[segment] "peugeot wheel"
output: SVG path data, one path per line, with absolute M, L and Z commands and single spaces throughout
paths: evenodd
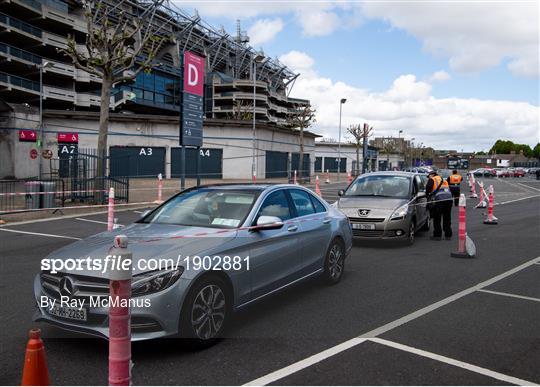
M 409 245 L 413 245 L 415 241 L 415 238 L 416 224 L 414 220 L 411 220 L 409 227 L 409 230 L 407 236 L 407 244 Z
M 223 334 L 226 328 L 231 312 L 232 300 L 228 286 L 220 277 L 211 275 L 206 277 L 197 283 L 190 291 L 185 301 L 181 318 L 181 336 L 192 340 L 193 344 L 197 346 L 209 346 L 215 343 Z
M 335 239 L 331 244 L 327 252 L 325 261 L 324 266 L 324 278 L 326 282 L 330 284 L 334 284 L 338 283 L 341 279 L 344 271 L 345 261 L 345 250 L 343 242 L 339 239 Z

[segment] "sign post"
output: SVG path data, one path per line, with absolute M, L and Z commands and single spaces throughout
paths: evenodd
M 186 151 L 184 147 L 189 146 L 197 147 L 197 155 L 203 142 L 203 103 L 205 68 L 205 59 L 186 50 L 183 56 L 184 71 L 183 72 L 183 94 L 180 119 L 180 136 L 181 156 L 181 190 L 185 190 Z M 197 163 L 197 186 L 200 183 L 199 168 Z

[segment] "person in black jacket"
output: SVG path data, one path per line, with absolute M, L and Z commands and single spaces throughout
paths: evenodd
M 429 179 L 426 186 L 426 191 L 430 205 L 430 213 L 433 220 L 433 236 L 429 239 L 437 240 L 441 240 L 443 231 L 444 229 L 445 239 L 451 239 L 452 235 L 451 221 L 452 201 L 452 195 L 449 188 L 448 182 L 445 180 L 434 171 L 429 173 Z

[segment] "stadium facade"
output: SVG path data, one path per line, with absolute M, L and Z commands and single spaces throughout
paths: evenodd
M 155 60 L 158 65 L 149 72 L 140 72 L 133 82 L 116 85 L 110 99 L 111 117 L 109 132 L 109 157 L 124 157 L 128 164 L 148 164 L 152 167 L 134 169 L 127 165 L 116 168 L 116 172 L 152 176 L 160 172 L 171 178 L 179 168 L 177 157 L 182 76 L 181 59 L 184 51 L 189 51 L 205 58 L 204 129 L 202 172 L 224 178 L 251 178 L 252 135 L 250 124 L 255 110 L 256 128 L 256 168 L 258 177 L 283 177 L 284 169 L 299 168 L 298 154 L 300 147 L 298 131 L 290 128 L 287 123 L 301 109 L 309 104 L 308 100 L 288 96 L 298 75 L 276 59 L 264 58 L 250 46 L 246 34 L 238 28 L 234 35 L 212 28 L 197 15 L 191 16 L 167 3 L 161 3 L 154 19 L 164 26 L 159 31 L 169 42 L 159 50 Z M 38 162 L 42 152 L 51 151 L 54 159 L 62 157 L 58 133 L 78 134 L 78 142 L 75 151 L 79 154 L 96 147 L 100 100 L 101 79 L 75 67 L 69 58 L 59 50 L 66 49 L 68 36 L 72 35 L 83 50 L 87 28 L 80 2 L 72 0 L 7 0 L 0 2 L 0 177 L 26 178 L 37 175 Z M 316 134 L 306 132 L 304 138 L 305 163 L 313 170 Z M 19 141 L 19 130 L 39 130 L 42 121 L 44 136 L 41 148 L 36 143 Z M 146 3 L 121 0 L 114 3 L 126 11 L 137 13 Z M 57 173 L 49 160 L 44 167 L 48 173 Z M 153 147 L 150 160 L 140 149 Z M 30 157 L 33 148 L 40 152 L 38 159 Z M 185 164 L 189 171 L 192 161 L 189 157 Z M 212 161 L 203 158 L 212 153 Z M 38 106 L 42 95 L 42 111 Z

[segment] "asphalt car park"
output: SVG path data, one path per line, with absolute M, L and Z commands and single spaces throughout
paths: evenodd
M 348 385 L 396 384 L 487 385 L 540 383 L 540 325 L 540 280 L 539 234 L 540 184 L 531 179 L 485 179 L 495 187 L 495 215 L 500 220 L 497 226 L 483 225 L 484 209 L 474 209 L 477 199 L 468 199 L 467 231 L 476 244 L 478 255 L 476 259 L 451 259 L 450 254 L 457 246 L 457 240 L 430 241 L 427 233 L 419 234 L 414 245 L 356 242 L 346 264 L 342 282 L 334 286 L 324 286 L 316 279 L 291 287 L 237 313 L 226 339 L 205 350 L 195 350 L 174 339 L 133 343 L 133 384 L 241 384 L 248 383 L 289 385 L 293 384 Z M 0 229 L 2 279 L 0 384 L 19 384 L 27 331 L 37 324 L 43 331 L 52 382 L 56 384 L 106 384 L 107 344 L 105 340 L 70 334 L 45 324 L 32 323 L 34 304 L 32 283 L 42 258 L 50 252 L 77 240 L 106 229 L 106 213 L 46 221 L 6 225 Z M 330 202 L 337 200 L 337 192 L 347 184 L 321 184 L 322 196 Z M 139 218 L 141 209 L 117 212 L 118 224 L 128 224 Z M 452 225 L 457 231 L 457 211 Z M 463 182 L 462 192 L 469 193 Z

